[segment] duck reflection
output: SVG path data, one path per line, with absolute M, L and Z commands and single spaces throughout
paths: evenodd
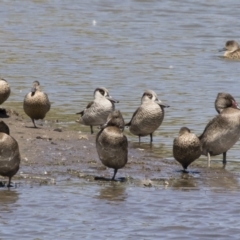
M 183 190 L 187 191 L 191 190 L 195 190 L 197 189 L 197 185 L 196 181 L 193 176 L 192 176 L 189 174 L 185 172 L 182 172 L 180 176 L 179 177 L 179 178 L 174 179 L 174 181 L 172 183 L 172 188 L 176 190 Z
M 125 201 L 127 197 L 127 193 L 125 192 L 126 188 L 126 187 L 121 184 L 117 184 L 113 182 L 109 185 L 104 185 L 101 187 L 99 192 L 97 196 L 98 199 L 104 199 L 110 201 Z
M 12 190 L 8 189 L 1 189 L 0 194 L 0 212 L 12 212 L 13 210 L 12 205 L 17 202 L 18 198 L 19 200 L 19 195 L 17 191 Z

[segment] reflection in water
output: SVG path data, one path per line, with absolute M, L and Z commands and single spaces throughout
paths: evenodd
M 13 204 L 19 199 L 19 195 L 17 191 L 15 191 L 12 189 L 0 189 L 0 212 L 11 212 L 12 210 L 12 204 Z
M 172 189 L 178 189 L 189 190 L 194 188 L 195 189 L 197 188 L 197 184 L 194 178 L 195 177 L 193 177 L 187 173 L 180 173 L 180 174 L 179 178 L 174 179 L 171 186 L 174 188 Z
M 210 187 L 213 191 L 217 189 L 234 190 L 238 190 L 240 186 L 239 185 L 239 180 L 238 182 L 239 177 L 231 172 L 226 171 L 228 170 L 223 169 L 219 168 L 221 169 L 210 169 L 205 172 L 203 172 L 203 176 L 204 176 L 205 173 L 207 177 L 202 177 L 204 185 Z
M 126 185 L 121 184 L 112 182 L 114 183 L 109 184 L 111 185 L 103 185 L 100 189 L 100 191 L 98 195 L 97 194 L 97 198 L 102 199 L 104 199 L 110 201 L 125 201 L 127 197 L 127 195 L 125 191 L 126 189 Z

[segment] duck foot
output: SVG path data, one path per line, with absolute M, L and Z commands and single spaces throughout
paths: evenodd
M 4 181 L 0 181 L 0 188 L 6 187 L 11 188 L 9 187 L 14 187 L 14 185 L 7 183 L 9 182 Z
M 102 181 L 117 182 L 123 182 L 127 179 L 123 177 L 114 179 L 114 181 L 112 178 L 98 177 L 99 176 L 93 178 L 95 179 L 93 180 Z

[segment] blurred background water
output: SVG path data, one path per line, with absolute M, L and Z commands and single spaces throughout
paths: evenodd
M 109 89 L 110 94 L 121 102 L 115 106 L 122 111 L 126 122 L 131 119 L 132 114 L 139 105 L 144 90 L 153 89 L 161 100 L 169 104 L 170 108 L 166 109 L 165 118 L 162 125 L 154 134 L 154 143 L 152 151 L 160 158 L 172 158 L 172 142 L 181 126 L 188 126 L 194 133 L 201 134 L 207 123 L 216 113 L 214 106 L 214 101 L 218 92 L 230 92 L 239 102 L 239 70 L 240 62 L 224 60 L 218 50 L 222 48 L 227 40 L 233 40 L 240 41 L 237 24 L 239 17 L 240 2 L 232 0 L 226 1 L 220 0 L 216 1 L 168 0 L 159 1 L 149 0 L 104 1 L 94 0 L 89 1 L 67 0 L 29 0 L 15 1 L 1 0 L 0 5 L 0 59 L 0 76 L 6 79 L 11 86 L 11 96 L 3 106 L 12 108 L 23 114 L 22 104 L 24 96 L 29 92 L 33 81 L 37 80 L 41 83 L 43 91 L 47 93 L 53 106 L 45 119 L 58 119 L 61 123 L 79 131 L 89 132 L 89 127 L 81 126 L 74 121 L 78 118 L 75 113 L 85 108 L 88 102 L 93 99 L 93 92 L 96 87 L 103 86 Z M 239 161 L 239 141 L 228 153 L 229 161 Z M 138 142 L 138 137 L 131 135 L 126 128 L 126 133 L 130 142 Z M 141 140 L 148 143 L 150 138 L 146 137 Z M 104 239 L 113 239 L 102 233 Z M 22 193 L 16 193 L 16 199 L 22 195 Z M 221 159 L 220 155 L 214 159 Z M 230 217 L 226 213 L 225 218 Z

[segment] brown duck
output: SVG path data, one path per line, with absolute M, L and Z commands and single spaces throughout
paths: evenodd
M 210 156 L 214 156 L 216 155 L 223 154 L 223 167 L 225 168 L 227 160 L 226 159 L 226 154 L 229 149 L 237 142 L 240 136 L 240 111 L 238 105 L 233 97 L 229 94 L 223 93 L 219 93 L 215 102 L 215 107 L 219 114 L 212 119 L 207 125 L 201 136 L 199 138 L 201 142 L 202 146 L 202 154 L 208 156 L 208 167 L 210 167 L 210 160 L 211 162 Z
M 236 41 L 232 40 L 228 40 L 230 41 L 227 41 L 224 48 L 218 51 L 225 51 L 224 53 L 224 57 L 229 59 L 240 60 L 240 49 L 239 45 Z
M 11 180 L 14 175 L 18 172 L 20 163 L 20 156 L 18 144 L 16 140 L 13 137 L 9 136 L 9 129 L 7 125 L 2 121 L 0 121 L 0 150 L 1 148 L 0 155 L 0 175 L 4 176 L 9 178 L 8 185 L 6 186 L 10 187 L 11 185 Z
M 143 94 L 141 101 L 141 105 L 140 106 L 134 113 L 131 120 L 126 126 L 129 126 L 129 129 L 131 133 L 138 136 L 139 138 L 139 143 L 140 141 L 140 137 L 150 135 L 150 142 L 154 141 L 153 140 L 153 134 L 161 124 L 164 118 L 164 108 L 169 106 L 161 102 L 158 98 L 155 92 L 151 90 L 146 90 Z
M 174 139 L 173 144 L 173 155 L 176 160 L 181 164 L 184 170 L 185 171 L 190 164 L 201 156 L 202 151 L 201 147 L 201 143 L 198 137 L 194 134 L 186 127 L 182 127 L 179 132 L 179 136 Z
M 26 95 L 24 99 L 23 106 L 25 112 L 31 119 L 33 123 L 36 129 L 35 120 L 41 119 L 44 119 L 46 114 L 50 109 L 51 105 L 47 94 L 41 91 L 40 87 L 40 83 L 38 81 L 34 81 L 33 84 L 31 91 L 31 92 Z
M 120 111 L 116 110 L 109 114 L 106 123 L 102 127 L 102 128 L 97 135 L 96 140 L 96 146 L 99 157 L 102 163 L 107 167 L 114 169 L 114 174 L 111 180 L 114 180 L 118 169 L 123 168 L 126 164 L 128 160 L 128 144 L 127 137 L 123 134 L 124 124 L 124 120 Z

